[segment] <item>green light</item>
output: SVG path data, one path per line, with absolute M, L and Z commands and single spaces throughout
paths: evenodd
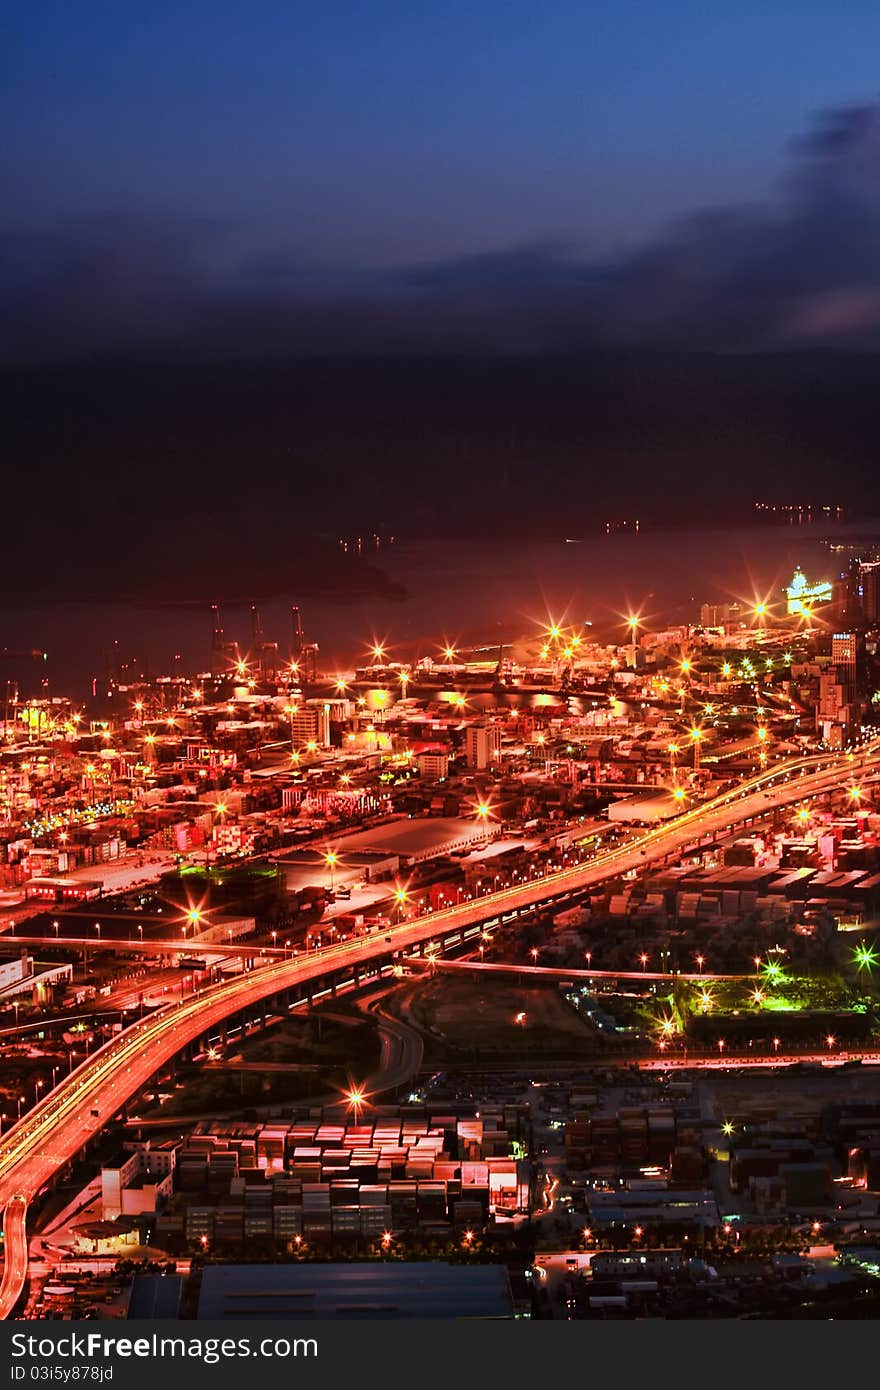
M 722 1133 L 727 1137 L 731 1136 L 734 1131 L 734 1127 L 733 1123 L 729 1121 L 725 1121 L 722 1125 Z
M 870 973 L 880 960 L 880 956 L 872 945 L 863 942 L 854 950 L 854 958 L 859 971 L 866 970 Z

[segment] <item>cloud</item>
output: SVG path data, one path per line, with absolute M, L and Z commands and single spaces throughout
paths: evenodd
M 105 216 L 67 228 L 17 230 L 0 237 L 0 315 L 3 321 L 0 358 L 9 361 L 156 346 L 185 355 L 238 356 L 251 354 L 462 350 L 499 352 L 636 346 L 743 351 L 829 344 L 861 348 L 880 348 L 880 105 L 861 105 L 824 112 L 792 147 L 792 164 L 776 198 L 762 205 L 698 211 L 651 243 L 616 259 L 595 260 L 572 245 L 548 243 L 379 272 L 332 270 L 306 263 L 285 244 L 260 245 L 258 229 L 189 220 Z

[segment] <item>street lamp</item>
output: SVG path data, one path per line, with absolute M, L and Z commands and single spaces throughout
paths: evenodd
M 329 870 L 329 881 L 330 891 L 334 892 L 334 870 L 338 862 L 338 856 L 335 851 L 330 850 L 325 853 L 324 859 L 325 864 Z
M 676 741 L 671 741 L 667 746 L 670 757 L 670 769 L 673 780 L 675 779 L 676 765 L 676 758 L 679 751 L 679 746 Z
M 359 1118 L 360 1111 L 365 1101 L 365 1093 L 362 1085 L 351 1087 L 346 1093 L 346 1099 L 350 1108 L 354 1113 L 356 1123 Z
M 702 731 L 699 727 L 695 726 L 689 730 L 693 746 L 693 765 L 695 770 L 698 770 L 700 766 L 700 743 L 704 736 Z

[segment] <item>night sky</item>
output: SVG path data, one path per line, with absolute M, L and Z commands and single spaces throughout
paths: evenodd
M 225 257 L 283 254 L 311 266 L 396 266 L 491 252 L 558 238 L 597 253 L 635 246 L 694 208 L 765 198 L 782 173 L 785 146 L 819 110 L 871 99 L 877 90 L 880 13 L 870 0 L 830 5 L 809 0 L 743 0 L 720 6 L 685 0 L 558 0 L 545 5 L 509 0 L 297 4 L 287 0 L 143 0 L 7 5 L 0 62 L 4 176 L 16 197 L 4 201 L 3 226 L 56 233 L 115 211 L 222 237 Z
M 880 347 L 880 10 L 871 1 L 739 0 L 734 4 L 500 0 L 354 4 L 53 0 L 7 7 L 0 46 L 0 385 L 13 461 L 6 502 L 21 509 L 8 555 L 26 557 L 35 520 L 73 583 L 106 585 L 104 548 L 78 542 L 123 527 L 142 571 L 157 540 L 179 539 L 198 514 L 222 537 L 256 519 L 284 529 L 295 512 L 299 537 L 331 479 L 339 512 L 326 531 L 417 519 L 434 531 L 469 519 L 507 527 L 526 516 L 552 531 L 570 508 L 613 507 L 635 487 L 664 521 L 693 504 L 696 478 L 723 477 L 729 503 L 747 509 L 758 480 L 765 495 L 863 503 L 861 478 L 876 432 L 874 352 Z M 52 569 L 15 575 L 17 596 L 53 587 Z M 72 492 L 80 509 L 76 544 L 70 529 Z

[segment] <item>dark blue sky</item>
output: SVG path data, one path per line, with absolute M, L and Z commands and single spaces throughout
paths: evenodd
M 768 349 L 821 339 L 873 342 L 880 336 L 880 67 L 880 7 L 872 0 L 558 0 L 540 4 L 523 0 L 252 0 L 18 0 L 0 36 L 0 362 L 145 348 L 183 353 L 564 349 L 610 343 Z
M 549 0 L 445 0 L 297 3 L 293 0 L 74 0 L 7 5 L 0 54 L 4 226 L 63 223 L 113 210 L 233 224 L 245 245 L 284 245 L 300 258 L 342 264 L 392 264 L 488 251 L 557 237 L 602 253 L 649 238 L 667 221 L 698 206 L 763 198 L 784 169 L 786 145 L 817 109 L 874 97 L 878 82 L 880 8 L 869 0 L 739 0 L 727 4 L 680 0 Z

